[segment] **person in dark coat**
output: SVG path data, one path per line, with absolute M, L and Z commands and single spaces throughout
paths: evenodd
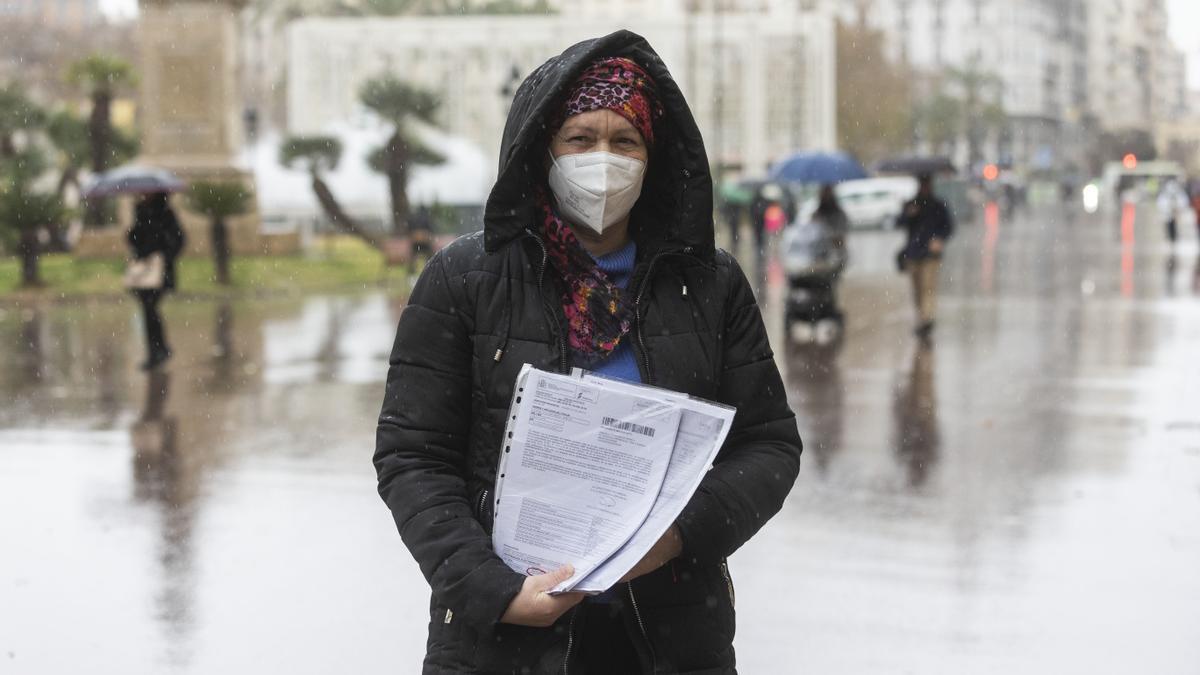
M 765 183 L 759 189 L 749 207 L 751 222 L 754 229 L 755 242 L 760 254 L 765 248 L 765 240 L 768 229 L 768 217 L 773 209 L 778 209 L 778 214 L 782 217 L 784 226 L 795 219 L 797 207 L 789 191 L 778 183 Z
M 767 220 L 776 219 L 774 225 L 780 228 L 793 221 L 796 215 L 796 205 L 788 190 L 776 183 L 769 182 L 761 185 L 749 206 L 750 223 L 753 231 L 755 246 L 754 254 L 756 275 L 755 280 L 755 287 L 761 293 L 765 292 L 767 277 L 766 263 L 767 259 L 767 235 L 771 230 Z
M 374 455 L 379 493 L 391 511 L 401 536 L 431 587 L 427 649 L 422 672 L 428 675 L 492 673 L 734 673 L 734 589 L 726 560 L 780 509 L 798 473 L 801 441 L 750 285 L 734 259 L 714 246 L 713 185 L 700 133 L 677 84 L 648 42 L 633 33 L 622 31 L 574 45 L 533 72 L 517 91 L 504 133 L 497 180 L 486 204 L 483 231 L 463 237 L 433 256 L 418 281 L 396 329 Z M 571 575 L 571 567 L 528 577 L 509 568 L 491 549 L 492 493 L 505 421 L 518 371 L 526 364 L 562 373 L 577 365 L 613 377 L 664 387 L 737 407 L 732 429 L 715 462 L 679 518 L 625 580 L 597 598 L 545 592 Z M 598 191 L 579 167 L 605 166 L 606 183 Z
M 161 288 L 137 289 L 133 291 L 143 310 L 147 349 L 147 357 L 141 366 L 145 370 L 150 370 L 162 364 L 172 355 L 158 305 L 165 294 L 174 291 L 176 287 L 176 260 L 186 244 L 186 238 L 177 218 L 169 204 L 166 193 L 151 193 L 142 198 L 135 207 L 134 223 L 126 238 L 134 258 L 140 260 L 160 252 L 164 259 L 163 282 Z
M 934 195 L 932 175 L 921 175 L 919 179 L 919 187 L 917 195 L 903 206 L 897 224 L 907 231 L 906 243 L 900 253 L 902 268 L 911 275 L 918 321 L 916 331 L 921 338 L 928 339 L 932 335 L 936 312 L 936 298 L 939 270 L 945 242 L 953 235 L 954 227 L 953 217 L 947 205 Z
M 833 184 L 825 184 L 820 188 L 817 207 L 812 216 L 813 220 L 819 223 L 828 234 L 836 247 L 843 250 L 846 248 L 846 239 L 849 229 L 849 220 L 839 201 Z

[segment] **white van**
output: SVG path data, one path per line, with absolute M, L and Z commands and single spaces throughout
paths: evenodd
M 846 214 L 851 228 L 879 228 L 890 229 L 894 227 L 904 203 L 914 197 L 918 187 L 917 180 L 910 176 L 891 176 L 847 181 L 836 185 L 834 191 L 842 208 Z M 808 222 L 817 208 L 818 199 L 814 197 L 805 201 L 799 210 L 798 217 L 799 222 Z

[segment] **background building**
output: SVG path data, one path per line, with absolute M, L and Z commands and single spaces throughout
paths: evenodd
M 289 28 L 287 99 L 288 129 L 293 133 L 318 133 L 334 122 L 362 116 L 357 92 L 364 81 L 388 70 L 437 92 L 442 98 L 440 126 L 447 132 L 473 140 L 492 158 L 497 156 L 509 99 L 525 74 L 574 42 L 626 27 L 645 35 L 662 55 L 692 105 L 714 164 L 732 172 L 763 173 L 771 161 L 798 148 L 832 148 L 836 139 L 833 12 L 821 8 L 797 9 L 796 3 L 707 3 L 631 0 L 615 3 L 592 0 L 564 3 L 558 14 L 512 16 L 486 15 L 379 18 L 311 18 L 295 21 Z
M 1028 168 L 1069 170 L 1086 167 L 1092 142 L 1103 133 L 1140 133 L 1151 136 L 1160 123 L 1187 115 L 1186 60 L 1168 38 L 1165 0 L 838 0 L 837 5 L 842 20 L 862 20 L 886 35 L 891 57 L 912 67 L 926 82 L 914 81 L 919 89 L 951 69 L 972 69 L 996 76 L 1001 82 L 1000 102 L 1008 119 L 1006 128 L 990 136 L 986 159 Z M 966 150 L 959 144 L 958 159 L 966 161 Z
M 75 32 L 79 32 L 103 23 L 105 19 L 101 11 L 99 0 L 0 0 L 0 20 L 33 22 L 41 29 L 47 28 Z
M 933 96 L 931 84 L 952 69 L 998 80 L 998 101 L 1008 119 L 1006 126 L 989 134 L 986 159 L 1045 169 L 1077 164 L 1081 159 L 1081 125 L 1087 110 L 1088 56 L 1087 0 L 844 0 L 838 4 L 843 20 L 864 22 L 885 34 L 890 57 L 913 68 L 917 98 Z M 961 143 L 956 153 L 960 162 L 967 162 L 967 149 Z

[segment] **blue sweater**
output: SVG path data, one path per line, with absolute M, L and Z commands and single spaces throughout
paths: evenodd
M 637 383 L 642 382 L 640 373 L 631 343 L 634 336 L 630 333 L 623 336 L 616 349 L 608 358 L 592 367 L 593 372 L 612 378 Z M 628 287 L 634 269 L 636 254 L 636 244 L 632 241 L 622 248 L 602 256 L 593 257 L 598 267 L 606 273 L 611 281 L 623 290 Z
M 642 382 L 631 341 L 634 337 L 632 333 L 623 336 L 616 349 L 607 359 L 591 367 L 592 371 L 607 377 L 637 383 Z M 626 289 L 633 273 L 636 255 L 636 244 L 632 241 L 624 247 L 600 257 L 593 257 L 598 267 L 606 273 L 611 281 L 622 289 Z M 588 599 L 592 602 L 609 603 L 615 601 L 616 593 L 612 588 Z

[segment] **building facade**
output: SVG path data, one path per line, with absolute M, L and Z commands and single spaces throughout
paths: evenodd
M 1081 162 L 1082 125 L 1087 112 L 1088 54 L 1087 0 L 836 0 L 842 20 L 863 22 L 884 34 L 889 56 L 924 76 L 926 92 L 916 83 L 918 97 L 932 95 L 927 84 L 952 69 L 970 72 L 998 80 L 996 99 L 1008 117 L 1007 127 L 990 132 L 984 159 L 1040 169 L 1064 168 Z M 956 160 L 967 162 L 966 148 L 959 143 Z
M 38 26 L 49 27 L 69 32 L 80 32 L 99 25 L 106 22 L 98 0 L 0 0 L 0 21 L 24 21 Z
M 293 133 L 318 133 L 331 124 L 363 115 L 357 92 L 367 79 L 389 71 L 436 92 L 442 99 L 439 126 L 447 132 L 473 140 L 492 157 L 497 157 L 509 101 L 523 77 L 549 58 L 575 42 L 626 27 L 647 37 L 666 62 L 693 108 L 713 165 L 731 173 L 762 174 L 773 160 L 797 149 L 831 149 L 836 142 L 833 13 L 822 8 L 796 9 L 796 3 L 731 2 L 717 8 L 683 0 L 623 0 L 617 3 L 590 0 L 564 3 L 557 15 L 408 17 L 389 19 L 325 18 L 302 19 L 290 25 L 288 37 L 288 129 Z
M 993 138 L 988 160 L 1010 161 L 1019 166 L 1037 169 L 1084 167 L 1090 139 L 1102 132 L 1141 131 L 1151 133 L 1163 122 L 1188 115 L 1185 59 L 1168 37 L 1165 0 L 833 0 L 843 21 L 862 20 L 885 34 L 891 57 L 929 75 L 978 64 L 979 70 L 996 75 L 1002 83 L 1001 102 L 1010 119 L 1009 128 Z

